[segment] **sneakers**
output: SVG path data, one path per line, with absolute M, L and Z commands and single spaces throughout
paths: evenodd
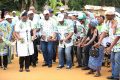
M 62 69 L 64 66 L 59 65 L 57 68 L 58 69 Z
M 69 66 L 67 66 L 66 69 L 71 69 L 71 67 Z

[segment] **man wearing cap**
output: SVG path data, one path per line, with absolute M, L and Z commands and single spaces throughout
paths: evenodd
M 34 20 L 39 21 L 40 20 L 40 16 L 37 14 L 34 6 L 30 6 L 29 9 L 29 11 L 33 11 L 34 16 L 33 19 Z
M 78 14 L 78 19 L 81 25 L 80 27 L 82 27 L 82 30 L 80 35 L 81 39 L 81 42 L 78 43 L 78 51 L 77 55 L 78 53 L 78 58 L 79 60 L 78 61 L 81 67 L 82 66 L 83 66 L 82 70 L 88 70 L 89 69 L 88 66 L 89 55 L 89 51 L 90 47 L 89 46 L 83 47 L 85 48 L 81 47 L 82 43 L 86 37 L 89 27 L 88 24 L 86 17 L 86 14 L 82 12 Z M 83 53 L 84 51 L 84 55 Z M 83 56 L 84 56 L 84 57 L 83 58 Z
M 42 50 L 45 63 L 46 64 L 41 65 L 44 66 L 48 66 L 49 68 L 52 67 L 53 52 L 53 50 L 54 44 L 53 44 L 56 39 L 56 25 L 52 19 L 50 18 L 49 11 L 48 10 L 44 10 L 43 15 L 44 13 L 44 19 L 40 21 L 40 29 L 41 43 L 41 48 Z
M 65 63 L 64 58 L 64 51 L 65 51 L 66 65 L 66 69 L 71 69 L 72 65 L 71 50 L 72 50 L 73 42 L 72 38 L 74 31 L 73 26 L 70 25 L 66 19 L 64 19 L 64 15 L 63 14 L 59 14 L 61 15 L 58 15 L 58 19 L 59 23 L 57 25 L 57 32 L 59 36 L 58 35 L 59 39 L 58 37 L 59 43 L 58 54 L 59 60 L 59 64 L 57 68 L 59 69 L 63 68 Z
M 69 13 L 71 14 L 68 14 L 68 18 L 70 18 L 67 20 L 72 21 L 68 23 L 73 24 L 72 28 L 73 27 L 74 28 L 74 32 L 73 39 L 74 43 L 78 42 L 76 40 L 76 35 L 78 30 L 77 27 L 79 25 L 79 21 L 77 19 L 77 14 L 73 13 Z M 72 62 L 74 66 L 74 56 L 77 57 L 77 48 L 75 43 L 72 48 L 71 54 L 72 56 Z
M 28 18 L 31 22 L 32 27 L 33 27 L 31 31 L 33 31 L 36 36 L 34 40 L 33 39 L 34 49 L 34 53 L 30 58 L 30 64 L 34 67 L 36 67 L 36 65 L 38 58 L 38 52 L 37 45 L 38 45 L 37 32 L 36 32 L 39 26 L 39 22 L 33 19 L 34 18 L 34 14 L 32 10 L 28 11 Z M 31 34 L 33 34 L 32 32 Z
M 65 10 L 62 6 L 60 9 L 61 14 L 62 12 L 63 14 Z
M 118 37 L 119 35 L 118 36 L 119 32 L 119 27 L 118 23 L 115 19 L 115 15 L 114 11 L 112 11 L 108 10 L 108 12 L 107 10 L 105 14 L 107 19 L 105 22 L 105 26 L 107 27 L 103 27 L 103 31 L 104 30 L 101 35 L 99 40 L 100 41 L 93 46 L 98 47 L 101 43 L 106 34 L 107 33 L 108 33 L 112 43 L 113 41 L 117 35 Z M 112 69 L 112 76 L 106 78 L 109 78 L 107 79 L 119 80 L 120 68 L 120 43 L 119 40 L 113 48 L 111 53 L 111 57 Z
M 30 6 L 29 8 L 30 9 L 28 10 L 33 12 L 33 21 L 39 23 L 41 19 L 42 18 L 38 15 L 36 10 L 34 6 Z M 38 36 L 36 42 L 37 40 L 37 44 L 36 45 L 39 52 L 41 51 L 39 47 L 40 47 L 40 40 L 39 42 L 40 38 Z M 36 53 L 37 62 L 38 64 L 38 54 L 36 50 L 37 55 Z M 37 35 L 40 33 L 37 31 L 36 34 Z
M 82 61 L 82 57 L 80 53 L 80 51 L 81 50 L 80 47 L 77 47 L 78 43 L 81 42 L 82 38 L 84 37 L 84 33 L 86 33 L 84 32 L 84 26 L 78 21 L 78 16 L 77 13 L 74 13 L 74 14 L 73 13 L 71 18 L 72 18 L 72 20 L 74 22 L 74 49 L 75 49 L 74 52 L 76 51 L 77 62 L 78 61 L 78 66 L 76 66 L 78 68 L 82 67 L 82 62 L 81 61 Z M 76 49 L 75 49 L 76 48 Z M 73 53 L 72 54 L 73 54 Z
M 19 21 L 19 17 L 16 15 L 16 11 L 12 11 L 12 17 L 13 17 L 12 21 L 15 23 L 17 23 Z
M 25 68 L 26 72 L 27 72 L 31 71 L 29 70 L 30 58 L 30 57 L 28 56 L 33 55 L 34 51 L 33 43 L 32 39 L 33 41 L 35 34 L 34 36 L 34 32 L 31 32 L 32 28 L 31 22 L 32 21 L 28 20 L 27 12 L 25 11 L 23 12 L 22 12 L 21 16 L 21 20 L 19 21 L 15 27 L 15 29 L 17 40 L 17 55 L 19 56 L 19 60 L 20 70 L 18 71 L 23 72 L 24 66 L 25 64 Z M 32 35 L 30 34 L 33 33 Z
M 53 57 L 53 63 L 57 62 L 56 61 L 57 49 L 58 45 L 58 41 L 55 41 L 54 44 Z M 54 24 L 57 24 L 57 16 L 54 15 L 54 10 L 53 9 L 49 9 L 50 17 L 52 20 L 53 18 Z

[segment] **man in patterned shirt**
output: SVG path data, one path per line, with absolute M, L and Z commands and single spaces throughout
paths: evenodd
M 40 29 L 41 43 L 41 48 L 42 50 L 45 63 L 46 64 L 41 65 L 44 66 L 48 66 L 49 68 L 52 67 L 52 62 L 53 54 L 53 50 L 54 44 L 53 44 L 56 39 L 56 25 L 52 19 L 50 17 L 49 12 L 50 11 L 46 10 L 42 13 L 44 14 L 44 19 L 40 21 Z

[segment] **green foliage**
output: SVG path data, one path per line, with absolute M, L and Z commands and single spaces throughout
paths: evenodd
M 36 0 L 36 4 L 34 5 L 37 5 L 37 9 L 38 11 L 42 11 L 44 6 L 45 5 L 47 0 Z
M 97 5 L 106 6 L 104 5 L 109 6 L 113 6 L 120 7 L 120 0 L 69 0 L 68 3 L 69 8 L 72 10 L 81 10 L 83 6 L 87 4 L 88 5 Z M 28 9 L 31 4 L 33 0 L 4 0 L 0 0 L 0 9 L 5 8 L 8 10 L 12 11 L 13 10 L 19 10 L 20 11 L 22 9 Z M 46 4 L 49 4 L 52 9 L 53 7 L 54 11 L 57 11 L 57 6 L 63 6 L 62 1 L 66 1 L 64 0 L 34 0 L 35 1 L 33 5 L 35 6 L 38 11 L 42 11 L 43 10 L 43 6 Z
M 63 2 L 62 4 L 61 0 L 60 1 L 56 0 L 48 0 L 48 4 L 50 7 L 51 8 L 54 10 L 54 13 L 58 11 L 57 7 L 59 6 L 63 6 Z
M 83 1 L 81 0 L 69 0 L 68 5 L 69 6 L 71 10 L 81 10 L 81 9 L 83 6 Z
M 15 2 L 12 0 L 0 0 L 0 10 L 4 8 L 8 10 L 8 11 L 17 10 L 18 10 L 17 2 Z
M 57 0 L 49 0 L 48 2 L 50 6 L 53 10 L 56 10 L 57 8 L 57 6 L 63 6 L 62 2 Z

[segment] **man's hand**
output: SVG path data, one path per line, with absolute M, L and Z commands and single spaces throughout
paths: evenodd
M 111 47 L 108 47 L 106 51 L 108 55 L 109 54 L 111 53 Z
M 94 45 L 93 46 L 93 47 L 98 48 L 99 48 L 99 47 L 101 43 L 99 42 Z
M 80 47 L 84 47 L 89 45 L 88 44 L 84 44 Z
M 80 43 L 76 46 L 80 47 L 84 44 Z
M 55 39 L 51 36 L 50 35 L 47 39 L 47 41 L 55 41 L 57 39 Z
M 41 35 L 41 39 L 45 40 L 46 38 L 46 36 L 45 35 Z

